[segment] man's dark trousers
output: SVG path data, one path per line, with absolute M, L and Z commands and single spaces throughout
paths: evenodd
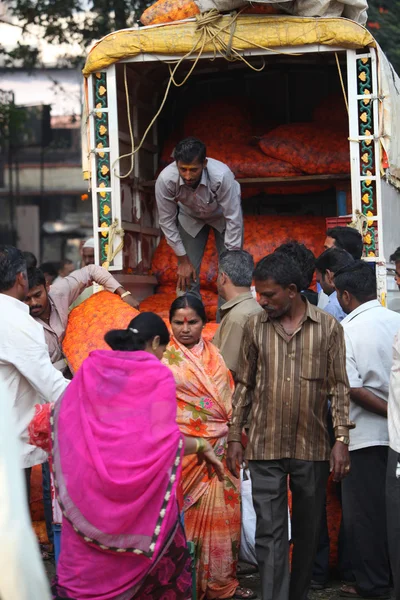
M 395 600 L 400 600 L 400 478 L 397 474 L 398 467 L 397 466 L 400 461 L 400 454 L 389 448 L 386 488 L 387 524 L 390 560 L 394 584 L 395 596 Z
M 261 578 L 262 600 L 306 600 L 311 579 L 314 560 L 319 539 L 319 534 L 326 486 L 329 474 L 329 463 L 325 461 L 305 461 L 293 459 L 249 461 L 252 483 L 253 503 L 257 517 L 256 534 L 256 554 Z M 287 479 L 289 475 L 292 495 L 292 534 L 293 548 L 291 576 L 289 576 L 289 564 Z
M 389 592 L 390 584 L 390 573 L 387 538 L 385 485 L 386 477 L 388 450 L 388 446 L 372 446 L 366 448 L 350 451 L 351 467 L 350 474 L 342 481 L 342 496 L 343 518 L 346 540 L 348 547 L 352 570 L 355 580 L 355 586 L 359 594 L 366 597 L 385 595 Z

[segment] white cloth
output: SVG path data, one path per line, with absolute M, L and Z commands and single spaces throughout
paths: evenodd
M 83 244 L 82 248 L 93 248 L 95 247 L 94 243 L 94 239 L 93 237 L 86 240 L 87 241 Z
M 346 346 L 346 368 L 351 388 L 366 388 L 383 400 L 388 401 L 390 371 L 392 364 L 392 348 L 395 335 L 400 327 L 400 314 L 383 307 L 376 299 L 363 304 L 349 314 L 341 323 L 344 329 Z M 389 444 L 388 423 L 386 418 L 368 411 L 351 401 L 350 406 L 350 420 L 356 423 L 356 428 L 350 431 L 350 450 L 355 450 L 367 447 Z
M 159 217 L 159 223 L 167 241 L 177 256 L 184 256 L 186 252 L 177 225 L 177 214 L 180 223 L 184 230 L 194 238 L 207 223 L 221 233 L 225 232 L 224 244 L 227 250 L 240 249 L 242 244 L 243 222 L 241 205 L 240 186 L 228 166 L 217 160 L 209 158 L 199 184 L 195 190 L 184 184 L 175 162 L 167 166 L 160 174 L 156 182 L 155 192 Z
M 4 383 L 0 383 L 0 538 L 0 596 L 2 600 L 50 600 L 51 596 L 42 560 L 40 556 L 37 542 L 31 525 L 27 501 L 24 477 L 20 467 L 19 458 L 21 451 L 21 442 L 17 436 L 12 409 L 12 399 L 9 395 L 9 391 Z
M 27 468 L 46 461 L 48 456 L 43 450 L 28 444 L 28 435 L 27 428 L 34 415 L 34 406 L 45 402 L 56 401 L 67 386 L 68 382 L 57 369 L 52 366 L 42 326 L 30 316 L 28 306 L 16 299 L 0 293 L 0 382 L 5 386 L 12 408 L 18 436 L 22 439 L 23 443 L 21 450 L 22 460 L 19 468 Z
M 296 16 L 313 17 L 344 17 L 365 25 L 367 18 L 367 0 L 291 0 L 287 1 L 283 0 L 257 0 L 257 3 L 272 5 L 278 9 L 281 9 L 289 14 Z M 202 13 L 215 8 L 221 12 L 233 10 L 242 6 L 245 4 L 244 0 L 194 0 Z
M 396 335 L 393 347 L 393 363 L 391 371 L 389 392 L 388 411 L 389 446 L 395 451 L 400 454 L 400 330 Z

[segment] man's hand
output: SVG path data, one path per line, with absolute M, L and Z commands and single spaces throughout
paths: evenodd
M 232 475 L 237 478 L 239 477 L 239 473 L 237 469 L 237 465 L 239 465 L 239 470 L 243 462 L 243 445 L 239 442 L 229 442 L 228 445 L 227 462 L 227 466 Z
M 197 277 L 196 272 L 187 255 L 178 257 L 178 271 L 177 269 L 178 278 L 177 287 L 179 291 L 186 292 L 187 289 L 191 287 L 192 281 L 196 282 Z
M 333 479 L 335 482 L 339 482 L 349 474 L 350 468 L 350 458 L 348 445 L 337 440 L 331 451 L 330 464 L 330 469 L 333 474 Z
M 139 308 L 139 302 L 135 297 L 130 294 L 127 294 L 122 300 L 130 306 L 138 310 Z M 121 297 L 121 295 L 125 293 L 127 290 L 121 286 L 114 292 L 117 294 Z

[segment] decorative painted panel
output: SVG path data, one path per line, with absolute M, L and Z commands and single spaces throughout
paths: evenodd
M 100 234 L 99 248 L 100 264 L 104 264 L 107 260 L 108 246 L 108 229 L 112 222 L 111 186 L 110 159 L 109 120 L 107 111 L 108 107 L 107 80 L 105 72 L 96 73 L 93 79 L 93 93 L 95 109 L 94 112 L 94 124 L 96 159 L 96 179 L 95 186 L 98 191 L 97 195 L 98 211 L 98 227 L 104 230 Z M 100 190 L 104 187 L 104 191 Z
M 377 92 L 373 90 L 372 63 L 371 57 L 364 56 L 356 59 L 357 69 L 357 91 L 358 97 L 364 96 L 364 98 L 358 100 L 358 128 L 359 136 L 365 136 L 367 139 L 360 139 L 359 145 L 360 157 L 360 170 L 361 202 L 363 215 L 368 218 L 368 228 L 364 238 L 364 243 L 365 253 L 367 257 L 376 257 L 378 254 L 377 212 L 376 176 L 380 176 L 376 171 L 375 142 L 374 138 L 375 132 L 378 128 L 374 121 L 373 101 L 372 97 Z

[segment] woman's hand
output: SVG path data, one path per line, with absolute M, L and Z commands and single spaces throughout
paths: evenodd
M 204 461 L 206 464 L 209 478 L 211 478 L 213 470 L 215 472 L 218 478 L 221 482 L 225 479 L 224 471 L 224 467 L 222 463 L 218 458 L 209 442 L 206 442 L 206 447 L 203 452 L 198 454 L 198 464 L 200 464 Z

